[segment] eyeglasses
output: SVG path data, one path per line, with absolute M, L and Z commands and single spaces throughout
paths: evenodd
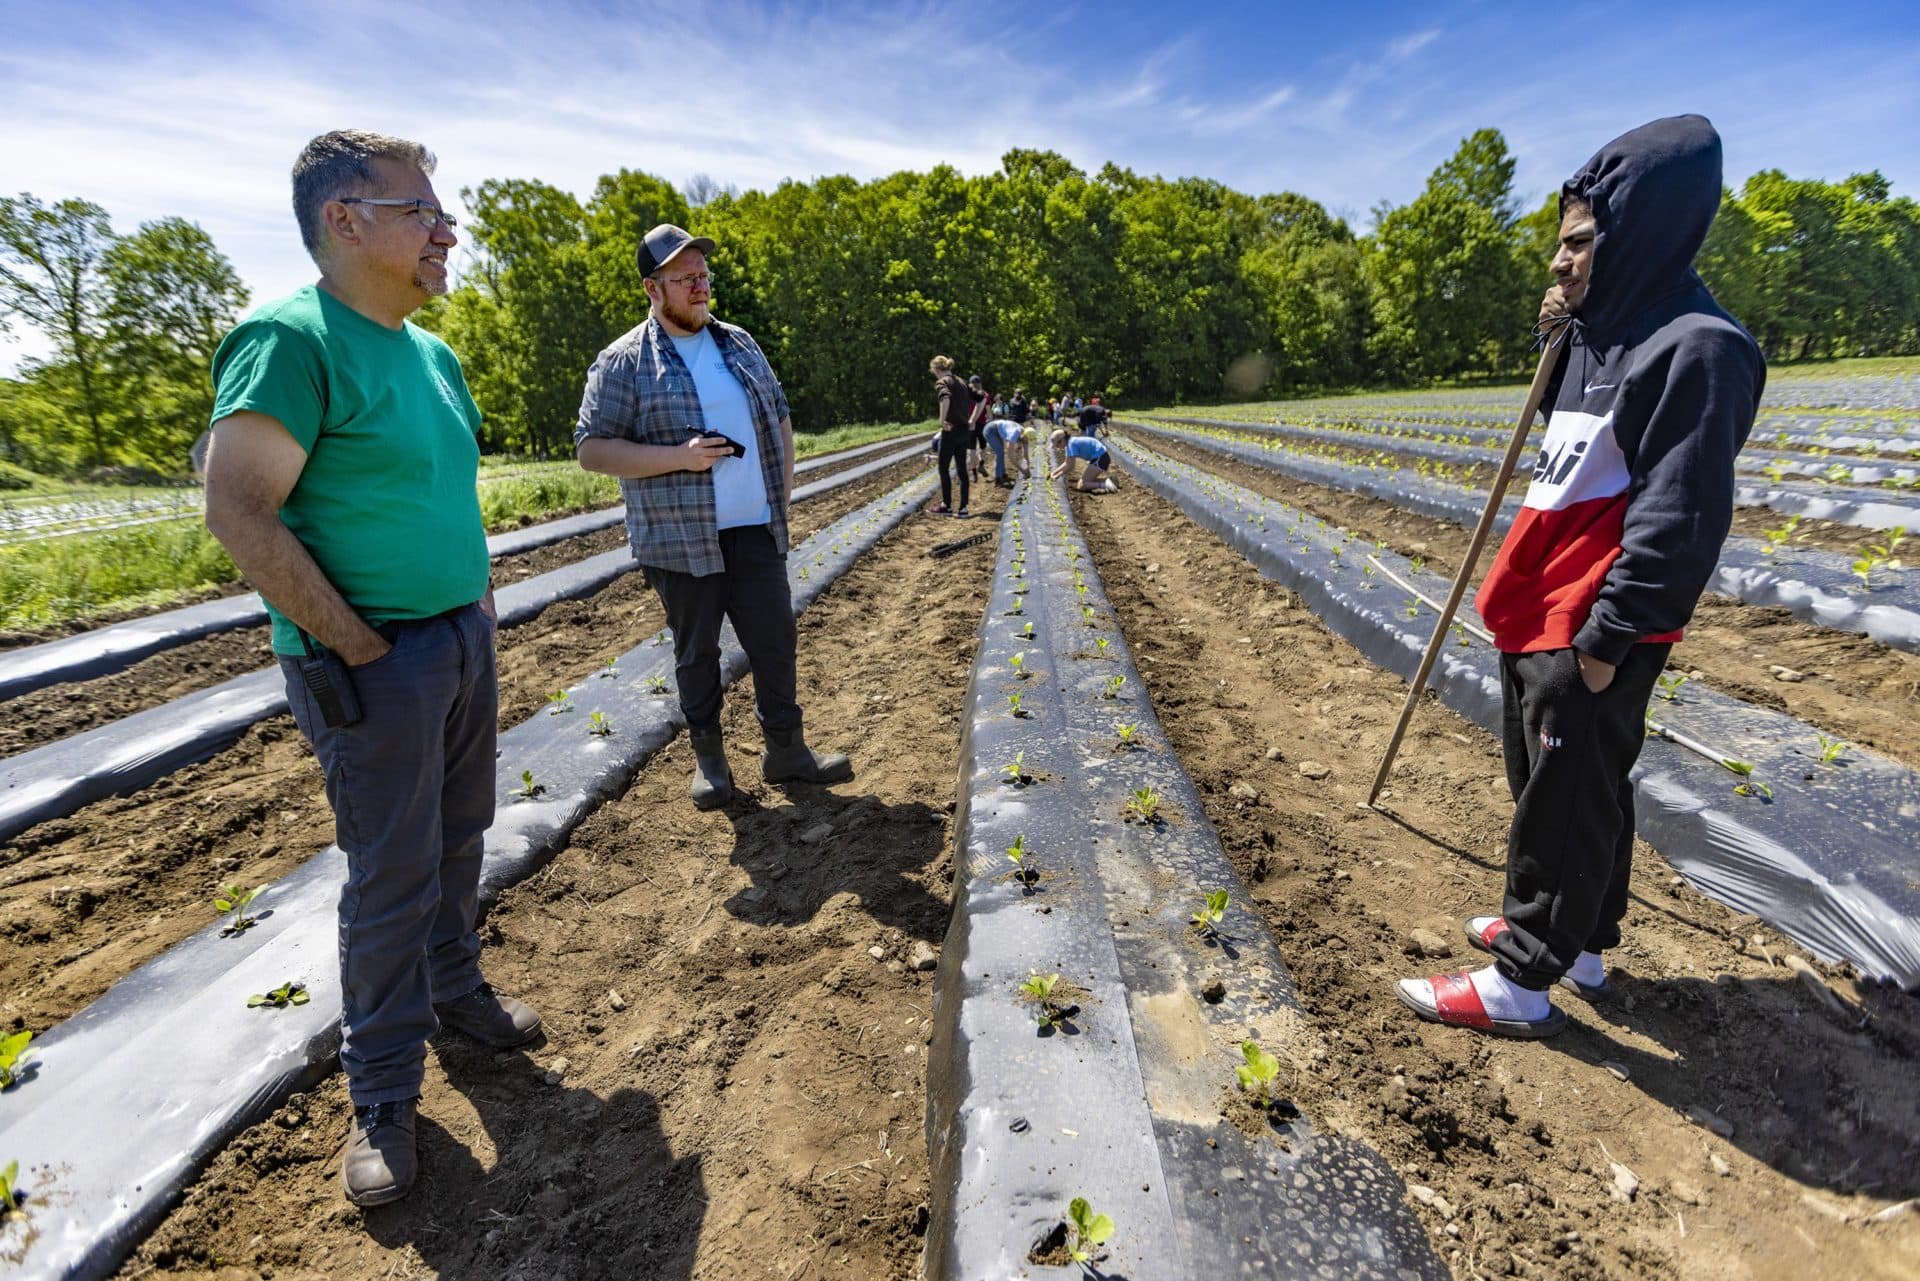
M 671 277 L 655 277 L 665 282 L 682 286 L 710 286 L 712 279 L 711 273 L 701 272 Z
M 443 224 L 450 230 L 457 229 L 459 224 L 454 216 L 422 199 L 342 197 L 339 203 L 405 208 L 430 232 Z

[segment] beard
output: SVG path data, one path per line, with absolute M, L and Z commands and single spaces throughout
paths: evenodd
M 663 296 L 656 306 L 662 318 L 676 327 L 689 333 L 696 332 L 705 326 L 709 318 L 711 301 L 699 304 L 678 304 Z

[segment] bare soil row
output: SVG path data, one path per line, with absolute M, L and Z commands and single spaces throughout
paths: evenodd
M 214 919 L 210 890 L 223 880 L 257 885 L 280 877 L 332 840 L 332 821 L 317 768 L 289 716 L 261 721 L 229 750 L 126 797 L 109 799 L 24 832 L 0 851 L 0 1022 L 42 1030 L 86 1005 L 121 976 Z M 657 601 L 636 575 L 626 575 L 589 599 L 557 603 L 535 619 L 499 634 L 500 724 L 509 727 L 539 710 L 550 691 L 575 682 L 664 625 Z M 801 505 L 792 513 L 794 542 L 902 482 L 922 465 L 909 462 Z M 264 652 L 245 658 L 234 675 L 271 660 Z

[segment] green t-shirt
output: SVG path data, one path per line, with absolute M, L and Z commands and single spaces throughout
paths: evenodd
M 409 322 L 396 332 L 376 323 L 313 285 L 263 306 L 228 335 L 214 356 L 214 423 L 238 411 L 254 411 L 277 419 L 307 452 L 307 463 L 279 514 L 347 602 L 371 624 L 434 615 L 479 599 L 489 587 L 489 561 L 476 488 L 480 414 L 466 386 L 458 360 L 446 343 Z M 268 601 L 276 653 L 303 653 L 298 630 Z

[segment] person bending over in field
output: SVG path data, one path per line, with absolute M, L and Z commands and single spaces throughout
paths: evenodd
M 1399 981 L 1397 996 L 1423 1018 L 1511 1037 L 1543 1037 L 1560 1031 L 1567 1021 L 1547 995 L 1558 984 L 1591 1001 L 1612 995 L 1602 953 L 1620 943 L 1634 835 L 1631 769 L 1641 749 L 1649 696 L 1718 559 L 1734 510 L 1733 458 L 1749 434 L 1766 376 L 1761 352 L 1746 331 L 1718 305 L 1691 265 L 1721 200 L 1721 142 L 1707 119 L 1687 116 L 1654 121 L 1607 144 L 1562 188 L 1560 238 L 1540 321 L 1565 329 L 1568 341 L 1549 392 L 1547 434 L 1522 508 L 1475 600 L 1501 651 L 1506 772 L 1516 807 L 1509 834 L 1503 914 L 1468 919 L 1468 943 L 1492 954 L 1495 963 L 1478 971 Z
M 1114 491 L 1115 485 L 1110 475 L 1112 468 L 1111 455 L 1100 441 L 1090 436 L 1069 436 L 1065 430 L 1056 430 L 1050 438 L 1057 464 L 1051 473 L 1053 479 L 1067 473 L 1075 459 L 1083 462 L 1083 468 L 1077 482 L 1069 481 L 1071 485 L 1085 492 L 1105 493 Z
M 994 485 L 1001 487 L 1011 487 L 1010 469 L 1017 468 L 1023 478 L 1030 474 L 1026 443 L 1026 427 L 1010 419 L 994 419 L 987 424 L 985 430 L 986 441 L 994 456 Z
M 216 395 L 206 476 L 206 524 L 267 603 L 292 715 L 320 764 L 348 871 L 337 909 L 342 997 L 340 1057 L 354 1111 L 341 1173 L 348 1200 L 378 1206 L 405 1196 L 417 1178 L 415 1123 L 429 1037 L 444 1026 L 501 1049 L 538 1036 L 539 1015 L 483 981 L 476 921 L 484 834 L 494 819 L 497 693 L 490 566 L 476 489 L 480 416 L 452 350 L 406 317 L 448 287 L 447 257 L 457 238 L 429 180 L 435 158 L 418 143 L 350 129 L 311 139 L 293 166 L 293 208 L 306 249 L 322 273 L 317 283 L 261 307 L 227 336 L 212 361 Z

